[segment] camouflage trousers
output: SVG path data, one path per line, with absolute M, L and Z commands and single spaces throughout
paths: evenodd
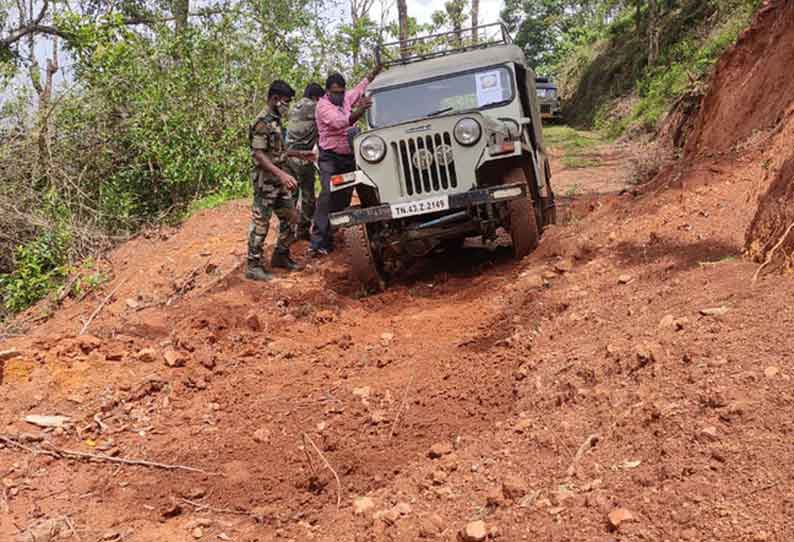
M 290 170 L 297 181 L 300 190 L 293 193 L 293 198 L 294 206 L 298 209 L 298 202 L 300 202 L 297 230 L 298 237 L 305 236 L 309 233 L 315 210 L 316 203 L 315 184 L 316 176 L 315 167 L 313 163 L 302 161 L 294 161 L 291 165 Z
M 261 260 L 265 241 L 268 233 L 271 218 L 274 213 L 278 218 L 278 238 L 273 254 L 289 254 L 290 246 L 294 242 L 293 225 L 297 218 L 294 206 L 293 197 L 281 187 L 276 185 L 255 183 L 252 210 L 252 222 L 249 228 L 248 243 L 248 259 L 250 263 L 261 264 Z

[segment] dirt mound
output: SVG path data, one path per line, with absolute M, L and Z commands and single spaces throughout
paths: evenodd
M 787 0 L 774 0 L 769 2 L 757 13 L 752 25 L 741 37 L 737 44 L 720 59 L 707 94 L 703 101 L 700 114 L 693 133 L 688 141 L 686 150 L 690 154 L 696 154 L 724 152 L 750 137 L 755 132 L 772 130 L 779 126 L 794 102 L 794 71 L 791 64 L 794 53 L 794 3 Z

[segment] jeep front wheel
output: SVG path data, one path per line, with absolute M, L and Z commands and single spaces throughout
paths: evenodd
M 351 257 L 351 264 L 354 276 L 363 285 L 368 289 L 378 291 L 383 290 L 385 286 L 383 278 L 379 270 L 378 262 L 373 251 L 366 225 L 360 224 L 345 229 L 345 238 L 346 244 L 350 251 Z
M 533 206 L 530 198 L 521 198 L 508 202 L 510 228 L 514 258 L 519 259 L 523 258 L 537 247 L 539 240 L 539 231 Z

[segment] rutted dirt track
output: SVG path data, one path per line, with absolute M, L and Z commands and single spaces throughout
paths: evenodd
M 46 321 L 0 347 L 20 353 L 4 362 L 0 395 L 0 449 L 0 540 L 10 540 L 41 520 L 54 519 L 63 540 L 188 541 L 378 541 L 455 540 L 465 523 L 482 518 L 492 537 L 501 540 L 791 540 L 793 476 L 794 279 L 790 275 L 753 277 L 758 265 L 743 259 L 744 236 L 769 178 L 761 144 L 669 171 L 643 190 L 581 200 L 571 222 L 546 230 L 539 250 L 521 262 L 511 261 L 508 247 L 466 246 L 458 255 L 439 255 L 408 272 L 385 293 L 364 298 L 349 278 L 344 253 L 263 286 L 243 280 L 241 270 L 248 211 L 244 201 L 200 213 L 179 228 L 130 241 L 109 256 L 112 279 L 96 294 L 81 301 L 69 300 Z M 188 466 L 204 472 L 71 460 L 31 451 L 53 448 Z M 27 414 L 69 415 L 65 429 L 39 429 L 22 420 Z M 562 172 L 560 186 L 578 179 L 599 178 L 598 170 Z M 615 529 L 607 519 L 618 508 L 633 516 Z M 367 495 L 375 507 L 356 515 L 353 500 Z M 112 293 L 84 336 L 78 336 L 85 320 Z

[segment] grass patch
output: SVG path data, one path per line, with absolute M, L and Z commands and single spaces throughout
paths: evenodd
M 572 155 L 574 156 L 566 156 L 561 159 L 561 163 L 566 167 L 572 169 L 585 168 L 597 166 L 599 164 L 598 160 L 591 158 L 580 156 Z
M 191 202 L 182 218 L 186 219 L 201 211 L 214 208 L 227 202 L 236 199 L 244 198 L 252 196 L 253 190 L 250 183 L 239 183 L 241 184 L 230 189 L 226 189 L 206 195 Z
M 604 139 L 602 135 L 597 132 L 585 132 L 576 130 L 567 126 L 544 126 L 543 131 L 544 135 L 544 139 L 548 146 L 559 148 L 563 150 L 566 154 L 578 154 L 585 150 L 591 149 L 603 143 Z

